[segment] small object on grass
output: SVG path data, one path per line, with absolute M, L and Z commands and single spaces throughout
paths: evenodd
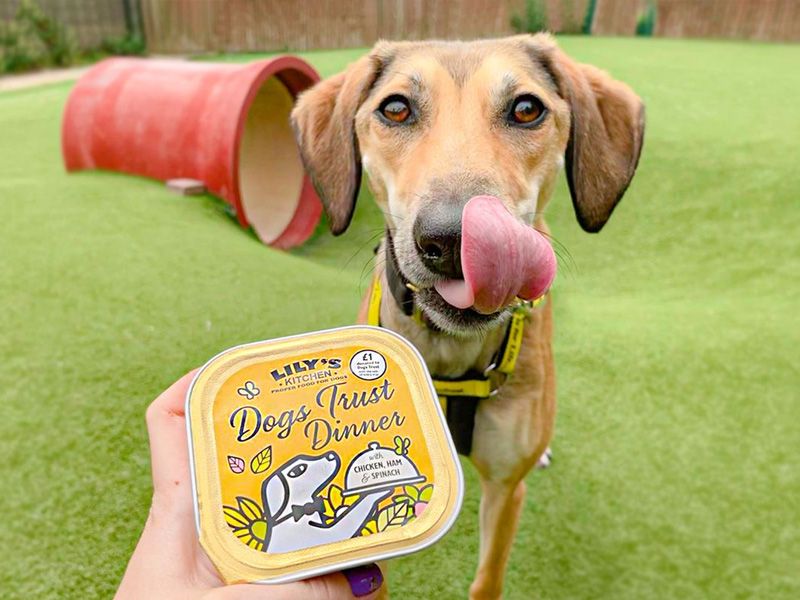
M 168 189 L 178 194 L 186 196 L 193 195 L 200 195 L 206 193 L 206 185 L 201 181 L 188 178 L 179 178 L 175 179 L 171 179 L 166 182 Z

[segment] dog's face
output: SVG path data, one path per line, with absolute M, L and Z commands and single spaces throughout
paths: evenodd
M 321 456 L 299 455 L 284 464 L 265 480 L 262 486 L 262 493 L 265 510 L 273 521 L 281 518 L 294 506 L 302 507 L 314 501 L 322 489 L 334 478 L 340 467 L 340 460 L 337 454 L 330 452 Z
M 596 69 L 574 63 L 559 51 L 550 37 L 541 35 L 475 42 L 382 43 L 344 73 L 320 83 L 301 97 L 292 117 L 303 157 L 327 210 L 334 233 L 342 233 L 351 218 L 363 164 L 376 200 L 384 213 L 400 272 L 416 286 L 415 302 L 441 329 L 456 332 L 483 327 L 501 318 L 501 312 L 489 315 L 457 309 L 444 301 L 432 287 L 437 280 L 462 277 L 459 253 L 462 208 L 470 198 L 480 195 L 497 196 L 520 222 L 532 225 L 550 197 L 558 172 L 565 162 L 576 213 L 583 228 L 596 232 L 603 226 L 632 177 L 641 147 L 643 131 L 643 107 L 633 91 Z

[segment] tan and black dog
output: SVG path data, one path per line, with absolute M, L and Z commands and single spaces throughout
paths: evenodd
M 451 305 L 434 289 L 438 281 L 460 277 L 461 210 L 469 199 L 483 194 L 499 198 L 517 220 L 547 234 L 543 213 L 560 171 L 564 168 L 578 221 L 586 231 L 597 232 L 603 227 L 628 186 L 636 168 L 643 141 L 645 108 L 632 89 L 592 66 L 576 63 L 564 54 L 549 35 L 541 34 L 471 42 L 382 42 L 344 72 L 319 83 L 300 97 L 292 116 L 303 160 L 323 201 L 334 235 L 344 232 L 351 220 L 363 169 L 386 220 L 386 229 L 374 275 L 383 290 L 379 311 L 381 324 L 405 336 L 419 348 L 434 378 L 457 379 L 470 372 L 487 373 L 507 335 L 510 307 L 488 314 Z M 555 380 L 552 350 L 552 306 L 549 297 L 527 315 L 513 377 L 488 372 L 493 394 L 476 402 L 466 421 L 455 419 L 459 450 L 469 455 L 481 478 L 479 567 L 470 591 L 470 598 L 499 598 L 525 492 L 524 478 L 546 451 L 553 433 L 555 409 Z M 359 319 L 365 322 L 370 298 L 365 298 Z

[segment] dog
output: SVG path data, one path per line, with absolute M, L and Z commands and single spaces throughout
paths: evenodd
M 341 461 L 337 453 L 329 452 L 321 456 L 299 455 L 286 462 L 267 478 L 262 485 L 262 498 L 267 524 L 267 535 L 263 552 L 278 553 L 289 552 L 303 548 L 345 540 L 358 534 L 375 510 L 378 503 L 392 492 L 380 491 L 363 494 L 330 524 L 322 522 L 323 503 L 319 493 L 328 486 L 340 469 Z
M 525 494 L 524 477 L 545 454 L 553 434 L 555 411 L 555 374 L 552 349 L 552 298 L 548 297 L 526 315 L 513 377 L 503 377 L 490 369 L 507 333 L 512 306 L 489 313 L 454 307 L 437 292 L 438 283 L 463 277 L 459 256 L 463 210 L 470 198 L 491 195 L 518 221 L 549 236 L 543 213 L 562 168 L 565 172 L 577 220 L 586 232 L 600 232 L 626 190 L 636 169 L 644 137 L 644 105 L 631 89 L 599 69 L 572 61 L 547 33 L 471 42 L 381 42 L 344 72 L 324 80 L 299 97 L 291 117 L 302 159 L 323 203 L 333 235 L 346 231 L 353 213 L 363 170 L 387 225 L 373 276 L 383 291 L 379 305 L 380 324 L 405 336 L 421 351 L 433 378 L 458 378 L 469 372 L 488 373 L 493 393 L 475 405 L 466 452 L 481 478 L 479 562 L 469 593 L 471 599 L 501 598 L 504 575 Z M 359 322 L 367 322 L 370 292 L 359 310 Z

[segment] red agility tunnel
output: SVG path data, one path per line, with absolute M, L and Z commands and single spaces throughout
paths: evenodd
M 104 60 L 85 74 L 74 87 L 66 106 L 62 131 L 62 148 L 67 170 L 105 169 L 166 180 L 184 178 L 200 180 L 213 194 L 220 196 L 234 208 L 240 225 L 252 228 L 264 243 L 283 249 L 299 245 L 311 235 L 321 215 L 321 203 L 305 173 L 288 118 L 297 95 L 320 79 L 312 67 L 297 57 L 287 56 L 242 65 L 165 60 L 118 58 Z

